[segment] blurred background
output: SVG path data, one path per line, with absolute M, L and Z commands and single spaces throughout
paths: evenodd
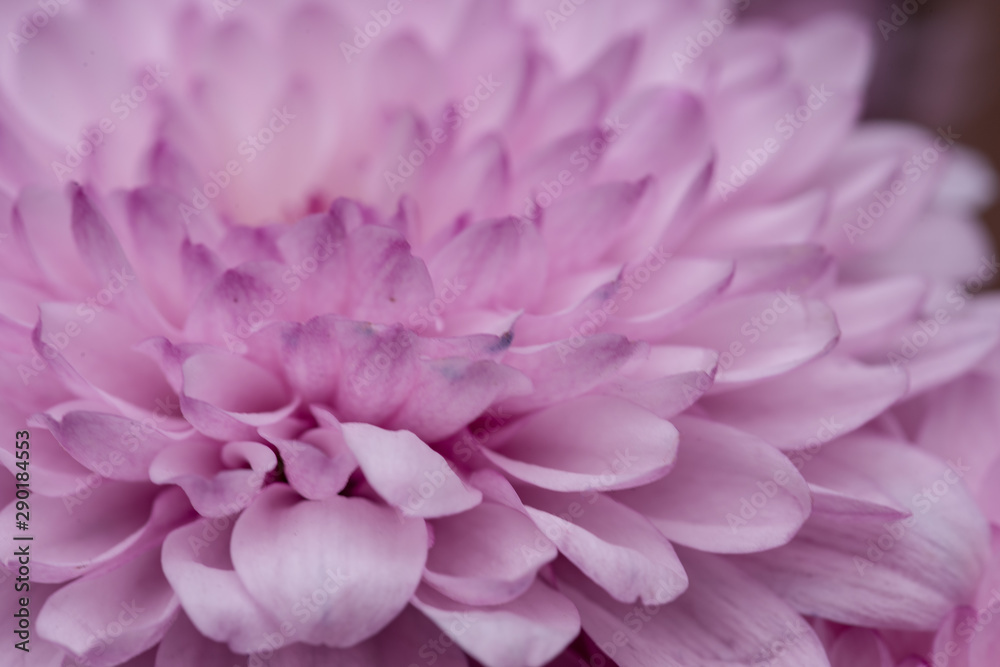
M 932 128 L 952 126 L 961 136 L 961 142 L 982 152 L 1000 173 L 1000 0 L 780 0 L 754 0 L 747 12 L 748 17 L 767 15 L 791 22 L 812 18 L 831 9 L 851 9 L 870 23 L 879 53 L 868 99 L 867 117 L 911 120 Z M 1000 205 L 995 201 L 984 217 L 992 232 L 996 246 L 1000 249 Z

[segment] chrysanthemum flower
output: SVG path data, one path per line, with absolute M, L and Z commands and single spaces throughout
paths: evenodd
M 14 433 L 30 431 L 30 526 L 20 530 L 13 478 L 6 476 L 0 534 L 30 536 L 30 654 L 6 638 L 0 653 L 7 665 L 304 666 L 779 665 L 918 664 L 965 632 L 996 580 L 990 540 L 998 465 L 993 441 L 1000 314 L 993 300 L 973 297 L 999 268 L 974 218 L 991 193 L 990 177 L 952 129 L 857 123 L 870 58 L 868 28 L 835 16 L 793 28 L 743 21 L 744 2 L 291 2 L 278 4 L 75 0 L 15 26 L 0 66 L 0 323 L 1 461 L 14 476 L 23 472 Z M 973 631 L 972 665 L 988 665 L 990 629 Z M 5 594 L 4 626 L 17 631 L 20 601 Z M 5 550 L 8 585 L 17 580 L 19 561 Z

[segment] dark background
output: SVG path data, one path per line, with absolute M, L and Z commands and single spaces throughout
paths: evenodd
M 911 120 L 931 128 L 952 126 L 961 136 L 960 142 L 981 151 L 1000 172 L 1000 0 L 795 0 L 754 0 L 746 13 L 747 18 L 766 17 L 794 23 L 816 17 L 826 11 L 848 9 L 860 16 L 871 28 L 878 55 L 868 98 L 867 117 Z M 887 40 L 880 30 L 878 21 L 891 19 L 894 9 L 905 5 L 914 10 L 898 30 L 886 30 Z M 993 235 L 996 247 L 1000 247 L 1000 207 L 995 203 L 983 216 Z

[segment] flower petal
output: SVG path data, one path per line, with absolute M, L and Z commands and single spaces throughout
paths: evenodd
M 614 498 L 645 515 L 671 541 L 705 551 L 717 553 L 741 553 L 767 550 L 790 541 L 809 515 L 811 503 L 806 482 L 787 458 L 777 449 L 753 436 L 725 426 L 691 417 L 676 418 L 681 442 L 676 467 L 665 478 L 648 485 L 613 494 Z
M 512 476 L 540 487 L 558 491 L 577 491 L 593 489 L 619 489 L 640 486 L 665 475 L 673 464 L 677 449 L 677 431 L 670 423 L 622 399 L 596 396 L 565 402 L 529 416 L 495 439 L 498 444 L 495 449 L 483 449 L 482 453 L 494 464 Z
M 690 665 L 772 665 L 776 667 L 829 667 L 822 645 L 809 625 L 782 600 L 720 557 L 683 549 L 679 554 L 690 581 L 689 589 L 676 600 L 661 606 L 627 605 L 612 600 L 602 590 L 568 567 L 559 570 L 560 587 L 580 611 L 584 631 L 619 665 L 662 665 L 672 667 L 686 667 Z
M 422 520 L 396 517 L 393 512 L 362 498 L 337 496 L 320 501 L 301 500 L 289 487 L 274 485 L 267 488 L 237 520 L 232 537 L 232 560 L 238 576 L 255 600 L 266 607 L 277 619 L 296 623 L 303 641 L 335 647 L 347 647 L 379 633 L 404 607 L 418 585 L 427 555 L 427 532 Z M 295 614 L 297 602 L 308 598 L 326 577 L 334 577 L 337 584 L 317 613 L 304 622 Z
M 843 515 L 824 511 L 813 513 L 793 542 L 764 554 L 744 557 L 740 562 L 749 572 L 772 588 L 800 612 L 854 625 L 913 630 L 933 630 L 952 607 L 969 599 L 983 569 L 989 548 L 987 523 L 959 479 L 965 466 L 956 460 L 951 467 L 909 446 L 858 432 L 825 446 L 817 458 L 831 458 L 842 466 L 855 469 L 858 476 L 876 478 L 885 494 L 911 511 L 910 517 L 889 522 L 879 516 L 866 517 L 853 512 Z
M 578 634 L 580 627 L 576 608 L 563 596 L 538 580 L 520 597 L 505 604 L 488 607 L 472 607 L 452 601 L 426 586 L 421 587 L 413 599 L 414 606 L 426 615 L 470 656 L 492 667 L 540 667 L 560 653 Z
M 140 654 L 157 644 L 167 632 L 179 610 L 178 599 L 160 570 L 160 549 L 151 549 L 144 554 L 107 573 L 83 578 L 68 584 L 50 596 L 38 616 L 37 629 L 40 636 L 64 647 L 94 667 L 112 667 Z
M 348 423 L 342 425 L 344 441 L 354 455 L 368 482 L 389 503 L 401 509 L 404 515 L 416 517 L 437 517 L 460 513 L 473 508 L 482 501 L 482 493 L 466 485 L 450 466 L 447 460 L 409 431 L 390 431 L 365 423 Z

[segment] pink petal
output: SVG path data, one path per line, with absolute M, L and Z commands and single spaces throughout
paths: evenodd
M 514 308 L 521 307 L 531 300 L 533 287 L 546 282 L 546 257 L 544 245 L 536 235 L 519 228 L 518 219 L 504 218 L 499 220 L 479 222 L 468 226 L 433 256 L 428 266 L 436 288 L 437 306 L 446 310 L 481 306 Z M 431 323 L 424 317 L 417 321 L 418 332 Z M 434 307 L 435 303 L 431 302 L 428 307 Z
M 766 664 L 775 667 L 828 667 L 821 643 L 807 623 L 784 602 L 761 585 L 719 557 L 686 550 L 681 552 L 682 562 L 690 580 L 689 589 L 676 600 L 662 606 L 628 605 L 611 600 L 602 590 L 568 567 L 560 571 L 560 587 L 580 611 L 584 631 L 616 664 L 688 666 L 701 665 L 749 665 Z
M 889 521 L 880 516 L 815 512 L 792 543 L 763 555 L 747 556 L 740 563 L 801 612 L 848 624 L 914 630 L 933 630 L 952 607 L 969 599 L 981 573 L 989 549 L 987 524 L 960 479 L 965 463 L 954 461 L 953 468 L 907 445 L 862 434 L 853 434 L 825 447 L 817 458 L 831 458 L 842 466 L 855 469 L 856 475 L 877 478 L 883 493 L 912 512 L 908 519 Z M 936 564 L 932 569 L 923 566 L 930 561 Z
M 907 377 L 887 366 L 873 367 L 856 362 L 849 358 L 831 355 L 817 360 L 784 374 L 718 395 L 705 398 L 700 403 L 714 419 L 755 435 L 782 449 L 799 449 L 849 433 L 882 413 L 906 393 L 908 386 Z
M 37 619 L 37 630 L 40 636 L 63 646 L 95 667 L 112 667 L 140 654 L 157 644 L 164 636 L 177 615 L 179 603 L 161 570 L 159 549 L 153 549 L 108 573 L 82 578 L 64 586 L 47 600 Z
M 677 431 L 670 423 L 624 400 L 611 397 L 586 397 L 562 403 L 528 417 L 497 438 L 498 445 L 494 450 L 484 449 L 483 454 L 494 464 L 512 476 L 541 487 L 559 491 L 577 491 L 593 489 L 619 489 L 639 486 L 664 476 L 672 467 L 677 449 Z
M 780 451 L 755 437 L 723 425 L 690 417 L 675 420 L 681 433 L 677 464 L 668 476 L 652 484 L 615 494 L 614 498 L 647 516 L 657 528 L 673 542 L 714 553 L 742 553 L 766 550 L 786 543 L 793 538 L 809 515 L 811 502 L 805 481 L 792 464 Z
M 159 490 L 154 487 L 102 479 L 98 474 L 79 479 L 76 493 L 60 498 L 33 496 L 32 510 L 46 519 L 31 523 L 35 540 L 32 559 L 32 581 L 60 583 L 91 572 L 104 572 L 125 563 L 159 542 L 170 531 L 190 517 L 190 509 L 181 493 L 176 490 Z M 0 530 L 6 540 L 12 537 L 15 507 L 12 502 L 0 513 L 7 522 Z
M 644 344 L 631 342 L 619 335 L 599 333 L 588 337 L 573 337 L 568 340 L 529 348 L 511 348 L 503 358 L 504 364 L 519 370 L 531 380 L 534 389 L 530 394 L 511 398 L 501 403 L 504 409 L 514 412 L 524 412 L 546 406 L 581 395 L 606 380 L 612 380 L 617 377 L 621 368 L 630 362 L 640 367 L 646 359 L 647 348 Z
M 246 658 L 230 651 L 224 644 L 213 641 L 201 633 L 191 622 L 185 614 L 181 613 L 164 637 L 157 648 L 155 667 L 188 667 L 194 665 L 237 665 Z
M 491 502 L 484 502 L 470 511 L 433 521 L 434 545 L 429 553 L 424 579 L 427 584 L 455 601 L 476 606 L 504 604 L 520 596 L 532 585 L 539 568 L 557 557 L 556 548 L 538 532 L 531 520 L 515 509 Z
M 357 461 L 344 439 L 342 431 L 331 414 L 330 427 L 312 429 L 295 438 L 285 437 L 269 427 L 261 428 L 261 434 L 278 449 L 282 461 L 284 473 L 290 485 L 304 497 L 313 500 L 322 500 L 338 494 L 345 488 L 351 476 L 358 467 Z
M 466 485 L 450 466 L 447 460 L 409 431 L 390 431 L 365 423 L 347 423 L 342 426 L 344 440 L 356 459 L 368 482 L 389 503 L 401 509 L 404 515 L 414 517 L 439 517 L 466 511 L 481 503 L 482 495 L 479 491 Z
M 894 662 L 888 648 L 875 632 L 858 628 L 853 628 L 839 636 L 830 649 L 830 659 L 831 667 L 894 667 Z
M 302 500 L 286 486 L 273 485 L 264 491 L 237 521 L 232 538 L 232 558 L 237 574 L 252 596 L 280 621 L 296 621 L 303 641 L 337 647 L 349 646 L 375 635 L 403 609 L 418 585 L 427 555 L 427 532 L 422 520 L 399 518 L 391 511 L 362 498 L 337 496 L 321 501 Z M 296 615 L 296 604 L 312 595 L 317 585 L 317 576 L 336 577 L 338 585 L 320 605 L 318 612 L 303 623 Z M 272 575 L 275 571 L 287 574 L 278 580 Z
M 733 277 L 734 265 L 729 261 L 677 258 L 668 258 L 662 253 L 662 247 L 658 249 L 649 248 L 641 260 L 637 260 L 624 268 L 613 296 L 603 304 L 602 314 L 614 314 L 608 327 L 612 331 L 631 337 L 659 341 L 680 327 L 684 321 L 710 304 L 726 289 Z
M 55 437 L 61 446 L 83 465 L 107 478 L 128 481 L 144 481 L 149 479 L 149 466 L 156 455 L 173 441 L 154 429 L 149 429 L 148 425 L 113 414 L 83 411 L 66 412 L 59 422 L 46 415 L 42 415 L 39 420 Z
M 600 493 L 587 494 L 586 500 L 541 490 L 523 489 L 520 494 L 529 515 L 541 531 L 555 543 L 561 553 L 604 589 L 613 599 L 628 603 L 641 599 L 644 604 L 662 604 L 674 599 L 687 588 L 687 577 L 669 541 L 642 515 Z
M 31 448 L 31 488 L 35 493 L 52 496 L 64 495 L 72 492 L 78 480 L 87 476 L 91 472 L 81 465 L 62 448 L 49 431 L 42 429 L 37 429 L 30 434 Z M 0 405 L 0 428 L 5 428 L 13 434 L 22 429 L 26 422 L 25 415 L 16 410 L 12 405 Z M 16 467 L 16 447 L 14 438 L 9 438 L 0 447 L 0 464 L 13 473 L 20 472 Z
M 275 422 L 290 414 L 297 405 L 297 400 L 291 396 L 281 381 L 262 368 L 236 354 L 196 354 L 185 360 L 182 366 L 183 388 L 180 399 L 181 409 L 188 421 L 203 434 L 222 440 L 248 440 L 254 437 L 256 427 Z
M 575 638 L 579 631 L 579 616 L 573 605 L 563 596 L 537 580 L 521 597 L 505 604 L 489 607 L 472 607 L 452 601 L 425 586 L 420 588 L 413 599 L 414 606 L 426 615 L 469 655 L 491 667 L 540 667 L 556 656 Z
M 149 470 L 149 479 L 158 484 L 176 484 L 184 490 L 196 511 L 205 517 L 223 517 L 234 514 L 246 507 L 263 486 L 266 474 L 275 469 L 278 461 L 272 450 L 262 443 L 233 441 L 222 446 L 213 442 L 185 441 L 170 446 L 157 456 Z M 241 467 L 246 462 L 250 469 Z
M 662 345 L 651 346 L 648 360 L 637 356 L 630 359 L 618 375 L 598 389 L 600 393 L 624 398 L 648 410 L 657 416 L 668 419 L 688 408 L 712 387 L 718 364 L 718 355 L 707 349 Z
M 230 556 L 230 546 L 235 518 L 225 517 L 212 520 L 202 519 L 188 524 L 172 532 L 164 542 L 162 552 L 162 569 L 190 621 L 204 637 L 190 648 L 193 652 L 204 651 L 215 652 L 224 650 L 199 645 L 211 640 L 239 653 L 249 653 L 259 651 L 268 646 L 266 638 L 270 633 L 279 631 L 279 622 L 251 596 L 235 571 Z M 325 576 L 313 584 L 320 587 L 326 580 Z
M 824 303 L 802 297 L 789 290 L 778 292 L 738 297 L 706 310 L 671 338 L 671 342 L 710 348 L 720 352 L 720 365 L 715 383 L 735 383 L 762 379 L 786 372 L 828 352 L 838 342 L 839 330 L 833 313 Z

